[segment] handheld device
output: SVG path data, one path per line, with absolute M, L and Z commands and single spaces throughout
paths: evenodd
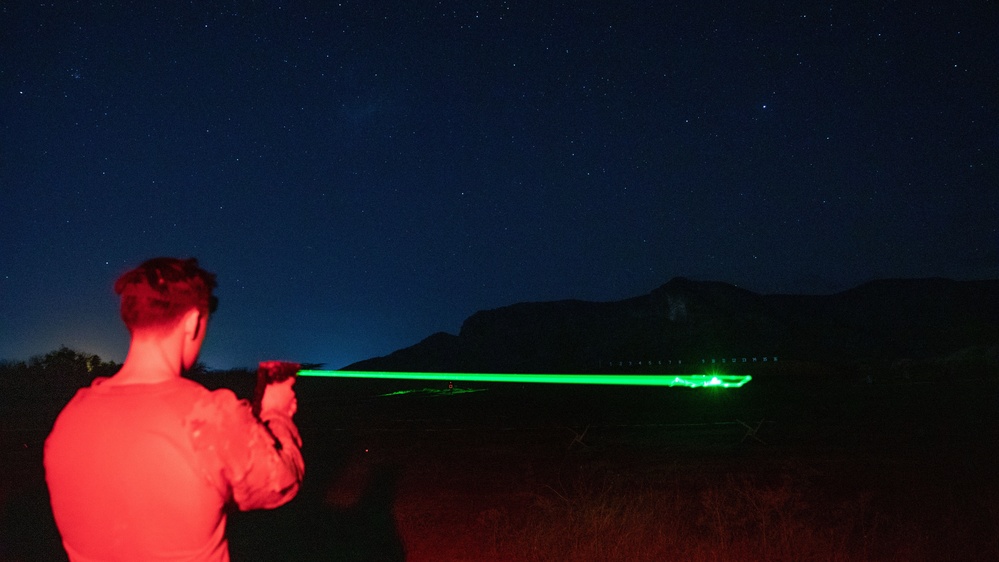
M 300 368 L 300 364 L 292 362 L 282 361 L 263 361 L 258 364 L 257 378 L 252 405 L 253 414 L 259 418 L 261 407 L 262 398 L 267 385 L 282 382 L 292 377 L 296 376 Z

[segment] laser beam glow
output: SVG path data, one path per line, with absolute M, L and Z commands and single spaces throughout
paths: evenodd
M 534 383 L 567 384 L 688 387 L 693 388 L 717 387 L 724 388 L 738 388 L 749 382 L 753 378 L 748 375 L 698 374 L 639 375 L 625 374 L 510 374 L 476 373 L 402 372 L 350 371 L 323 370 L 299 370 L 298 376 L 400 380 L 429 380 L 444 381 Z

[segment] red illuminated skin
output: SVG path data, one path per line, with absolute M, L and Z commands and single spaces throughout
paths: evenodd
M 126 362 L 115 376 L 95 380 L 92 386 L 80 390 L 58 418 L 46 442 L 45 466 L 54 515 L 71 562 L 142 560 L 227 562 L 229 557 L 225 535 L 225 505 L 231 502 L 242 510 L 278 507 L 296 496 L 304 471 L 299 433 L 291 419 L 297 407 L 292 379 L 267 387 L 262 398 L 260 419 L 267 422 L 267 427 L 252 415 L 251 407 L 228 390 L 210 391 L 181 375 L 196 363 L 207 330 L 208 316 L 192 309 L 173 326 L 134 331 Z
M 153 384 L 180 377 L 195 364 L 206 335 L 208 318 L 196 309 L 191 309 L 172 327 L 137 330 L 133 333 L 128 355 L 120 371 L 108 380 L 107 384 Z

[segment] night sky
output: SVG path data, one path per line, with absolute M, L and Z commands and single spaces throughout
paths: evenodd
M 194 257 L 218 275 L 220 306 L 201 357 L 210 368 L 252 366 L 262 358 L 322 362 L 332 368 L 406 347 L 437 331 L 456 333 L 469 314 L 518 302 L 575 299 L 610 301 L 644 294 L 676 276 L 728 282 L 758 292 L 833 293 L 879 277 L 999 278 L 999 39 L 999 6 L 989 1 L 808 3 L 758 2 L 458 2 L 64 2 L 0 3 L 0 358 L 21 360 L 65 346 L 121 362 L 129 344 L 111 287 L 116 276 L 152 256 Z

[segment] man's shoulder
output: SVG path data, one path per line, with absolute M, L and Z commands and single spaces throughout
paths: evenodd
M 188 391 L 196 394 L 200 396 L 224 396 L 227 398 L 237 399 L 235 393 L 230 389 L 222 387 L 215 389 L 209 389 L 200 382 L 184 377 L 177 379 L 177 383 Z
M 231 389 L 223 388 L 211 390 L 194 381 L 190 381 L 190 390 L 195 398 L 193 408 L 188 417 L 192 420 L 215 421 L 223 419 L 241 419 L 252 415 L 252 411 L 248 401 L 239 398 Z
M 225 388 L 211 390 L 203 387 L 184 419 L 183 424 L 190 432 L 193 445 L 196 451 L 213 449 L 224 456 L 231 455 L 233 451 L 243 448 L 248 434 L 257 423 L 248 401 L 239 399 L 232 390 Z
M 187 400 L 191 400 L 196 404 L 200 404 L 207 407 L 209 405 L 215 408 L 230 409 L 241 407 L 243 405 L 248 404 L 246 400 L 240 399 L 233 390 L 223 387 L 211 389 L 196 381 L 183 377 L 173 382 L 177 385 L 175 388 L 179 393 L 185 395 Z
M 197 390 L 192 388 L 192 392 L 197 393 L 199 400 L 206 401 L 225 407 L 232 407 L 245 402 L 245 400 L 241 400 L 231 389 L 225 388 L 217 388 L 213 390 L 209 389 L 197 382 L 188 380 L 192 387 L 196 386 Z

